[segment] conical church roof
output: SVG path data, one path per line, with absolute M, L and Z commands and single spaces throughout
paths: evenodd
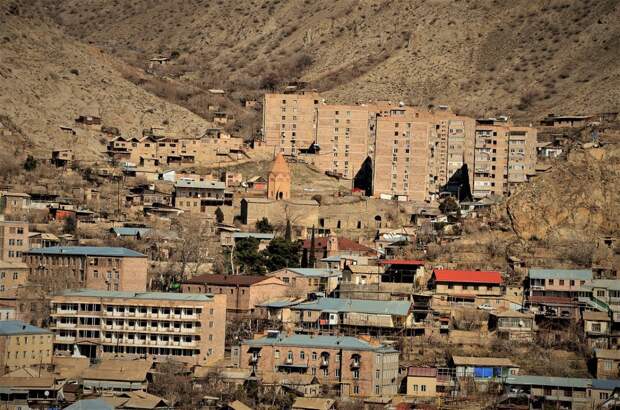
M 287 163 L 284 157 L 280 152 L 275 158 L 274 161 L 271 171 L 272 174 L 285 174 L 289 175 L 290 171 Z

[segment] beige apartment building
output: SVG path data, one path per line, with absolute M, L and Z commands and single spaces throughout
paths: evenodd
M 0 260 L 0 293 L 13 290 L 26 283 L 28 278 L 29 268 L 26 263 L 20 262 L 4 261 Z
M 474 174 L 472 187 L 472 194 L 474 198 L 481 198 L 492 194 L 500 196 L 508 195 L 515 186 L 527 181 L 528 175 L 533 175 L 536 163 L 536 149 L 537 133 L 536 129 L 529 127 L 515 127 L 505 116 L 498 119 L 477 119 L 474 156 Z
M 263 107 L 263 125 L 264 141 L 268 146 L 275 147 L 276 151 L 286 155 L 297 155 L 309 149 L 316 140 L 316 134 L 317 112 L 321 98 L 317 92 L 300 91 L 295 93 L 283 93 L 265 94 Z
M 419 119 L 419 113 L 405 107 L 399 107 L 390 110 L 389 115 L 378 115 L 376 123 L 375 159 L 373 173 L 373 195 L 385 199 L 395 199 L 407 201 L 423 201 L 429 199 L 429 175 L 430 171 L 429 146 L 434 128 L 433 124 Z
M 183 179 L 176 181 L 173 199 L 174 206 L 179 209 L 191 214 L 206 214 L 213 215 L 217 207 L 227 205 L 232 205 L 233 197 L 232 193 L 226 191 L 226 183 L 219 181 L 204 180 L 206 181 Z
M 29 227 L 28 222 L 18 221 L 10 221 L 0 220 L 0 260 L 12 262 L 22 262 L 22 255 L 28 250 L 29 242 Z
M 52 361 L 52 342 L 53 334 L 48 330 L 33 326 L 18 320 L 2 320 L 0 323 L 0 375 L 17 369 L 26 367 L 44 365 L 50 365 Z
M 345 179 L 353 179 L 365 160 L 369 155 L 369 107 L 361 105 L 334 105 L 320 104 L 317 111 L 317 123 L 316 142 L 319 151 L 315 154 L 314 164 L 322 170 Z
M 147 256 L 129 249 L 117 247 L 59 246 L 29 250 L 24 258 L 30 269 L 29 280 L 36 283 L 42 283 L 48 285 L 53 289 L 86 288 L 91 289 L 117 291 L 145 291 L 147 283 Z
M 81 354 L 92 358 L 135 357 L 150 357 L 157 361 L 172 359 L 193 365 L 209 364 L 222 359 L 224 354 L 226 315 L 226 295 L 141 292 L 119 292 L 82 290 L 64 292 L 51 298 L 51 321 L 50 328 L 54 333 L 54 352 L 73 353 L 77 348 Z

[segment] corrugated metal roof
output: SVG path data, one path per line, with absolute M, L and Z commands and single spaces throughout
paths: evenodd
M 372 300 L 350 299 L 324 298 L 320 298 L 315 301 L 299 304 L 292 309 L 340 312 L 348 312 L 391 315 L 406 316 L 411 308 L 411 303 L 407 301 L 384 301 Z
M 620 388 L 620 380 L 616 379 L 593 379 L 592 382 L 592 388 L 594 389 L 605 390 L 613 390 L 616 388 Z
M 339 348 L 351 350 L 362 350 L 392 352 L 398 351 L 385 345 L 374 345 L 364 340 L 352 337 L 344 336 L 316 335 L 318 336 L 309 335 L 295 334 L 290 336 L 283 336 L 271 338 L 265 337 L 258 339 L 247 340 L 243 342 L 251 347 L 270 346 L 268 345 L 279 346 L 294 346 L 314 348 Z
M 557 279 L 590 280 L 592 279 L 592 269 L 549 269 L 529 268 L 529 277 L 532 279 Z
M 114 227 L 110 229 L 113 233 L 119 236 L 136 236 L 138 235 L 143 236 L 150 232 L 151 230 L 150 228 L 146 228 L 124 227 Z
M 33 326 L 19 320 L 2 320 L 0 323 L 0 335 L 7 335 L 30 334 L 47 334 L 51 333 L 49 330 Z
M 620 290 L 620 281 L 613 279 L 595 279 L 597 280 L 592 280 L 590 284 L 587 284 L 582 287 L 582 289 L 600 288 L 604 288 L 610 290 Z
M 146 255 L 126 248 L 118 247 L 105 247 L 83 246 L 56 246 L 52 247 L 30 249 L 27 253 L 31 254 L 50 255 L 59 255 L 63 254 L 68 255 L 91 256 L 114 257 L 146 257 Z
M 502 277 L 500 272 L 494 271 L 472 271 L 460 270 L 436 269 L 432 272 L 437 282 L 449 282 L 472 283 L 481 283 L 502 284 Z
M 328 277 L 341 276 L 342 273 L 340 271 L 332 269 L 312 268 L 287 268 L 287 270 L 298 274 L 303 276 L 312 277 Z
M 224 182 L 218 181 L 202 181 L 186 180 L 182 179 L 184 180 L 179 180 L 175 183 L 175 187 L 180 188 L 185 188 L 206 189 L 225 189 L 226 186 Z
M 95 290 L 83 289 L 85 290 L 65 291 L 58 294 L 64 296 L 88 297 L 103 298 L 123 298 L 149 300 L 165 300 L 188 301 L 209 301 L 213 299 L 213 295 L 209 294 L 187 293 L 175 293 L 153 292 L 133 292 L 113 291 Z
M 550 377 L 546 376 L 533 376 L 526 375 L 522 376 L 513 376 L 507 377 L 505 383 L 511 385 L 522 385 L 545 386 L 569 388 L 585 388 L 589 387 L 592 381 L 591 379 L 581 378 Z
M 481 357 L 452 356 L 453 363 L 457 366 L 492 366 L 515 367 L 520 367 L 507 358 Z

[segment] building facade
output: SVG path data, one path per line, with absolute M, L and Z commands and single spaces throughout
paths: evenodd
M 11 262 L 21 262 L 23 254 L 28 250 L 29 242 L 29 226 L 28 222 L 18 221 L 8 221 L 0 220 L 0 260 Z
M 120 291 L 145 291 L 147 284 L 147 255 L 125 248 L 111 247 L 100 247 L 60 246 L 28 250 L 24 258 L 30 269 L 29 280 L 33 282 L 45 284 L 54 289 L 84 288 L 101 290 Z
M 241 345 L 239 355 L 240 367 L 252 370 L 259 378 L 286 379 L 291 373 L 308 374 L 316 377 L 321 384 L 329 386 L 342 397 L 392 397 L 398 393 L 398 380 L 399 355 L 398 351 L 372 340 L 369 341 L 352 337 L 297 335 L 285 336 L 276 333 L 271 333 L 266 337 L 244 341 Z
M 151 292 L 122 292 L 85 290 L 64 292 L 51 298 L 50 328 L 54 333 L 54 351 L 73 353 L 77 348 L 81 354 L 94 358 L 110 358 L 118 356 L 137 357 L 147 356 L 159 361 L 172 359 L 195 365 L 212 363 L 223 358 L 225 333 L 226 297 L 222 295 L 159 293 Z
M 52 341 L 53 335 L 49 330 L 36 327 L 18 320 L 0 320 L 0 370 L 1 374 L 21 368 L 26 367 L 44 365 L 50 365 L 52 362 Z

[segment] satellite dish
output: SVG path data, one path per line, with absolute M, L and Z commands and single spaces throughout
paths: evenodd
M 47 397 L 49 397 L 50 394 L 49 391 L 45 390 L 47 391 L 44 391 L 44 395 Z

